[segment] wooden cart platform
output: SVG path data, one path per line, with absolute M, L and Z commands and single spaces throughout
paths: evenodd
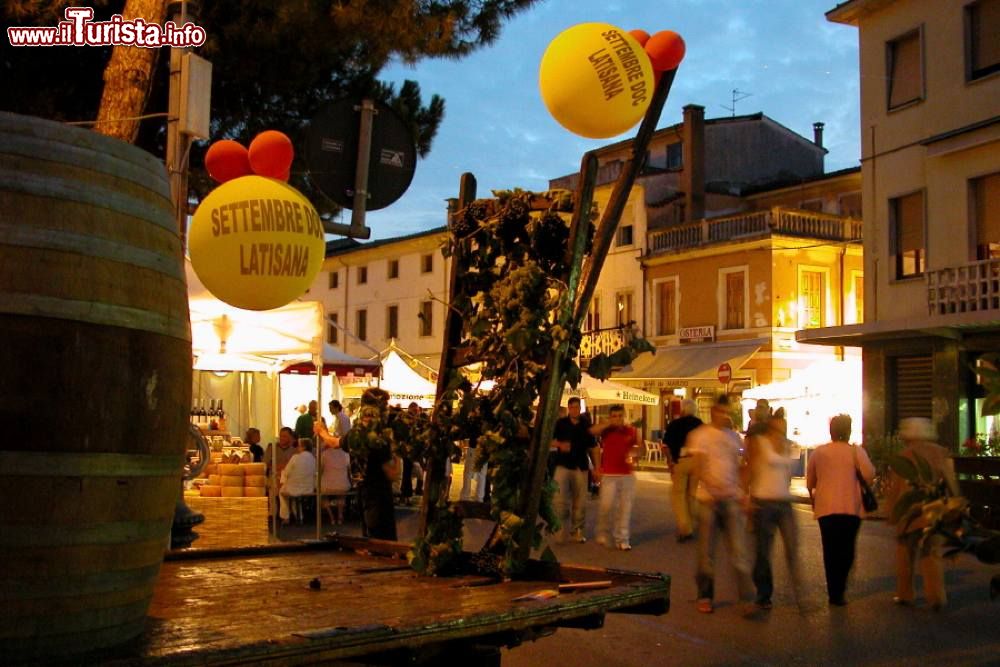
M 341 537 L 322 542 L 219 551 L 197 550 L 172 554 L 163 565 L 144 636 L 118 653 L 95 656 L 91 662 L 114 665 L 160 665 L 333 664 L 358 661 L 379 664 L 413 664 L 474 655 L 481 665 L 499 664 L 499 649 L 550 634 L 558 627 L 600 628 L 606 611 L 664 614 L 669 608 L 669 577 L 535 562 L 532 579 L 500 583 L 481 576 L 425 577 L 414 574 L 405 561 L 406 544 Z M 601 588 L 566 590 L 551 599 L 518 601 L 514 598 L 567 584 L 602 581 Z

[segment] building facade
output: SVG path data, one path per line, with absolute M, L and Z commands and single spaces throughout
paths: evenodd
M 395 340 L 398 347 L 433 369 L 437 369 L 440 359 L 450 264 L 442 255 L 441 249 L 447 237 L 447 230 L 442 227 L 416 234 L 362 244 L 348 240 L 328 244 L 327 255 L 322 269 L 306 296 L 323 304 L 327 320 L 326 342 L 358 357 L 370 357 L 384 350 Z
M 865 324 L 800 332 L 799 342 L 860 346 L 863 350 L 865 439 L 877 439 L 895 431 L 900 419 L 913 416 L 928 417 L 936 423 L 942 444 L 955 448 L 968 437 L 990 432 L 996 426 L 979 415 L 981 388 L 977 386 L 975 367 L 982 352 L 1000 349 L 1000 39 L 1000 1 L 849 0 L 827 13 L 828 20 L 858 27 L 860 47 L 862 162 L 865 252 Z
M 678 413 L 681 398 L 695 398 L 706 413 L 718 392 L 738 394 L 757 386 L 785 382 L 821 363 L 850 361 L 858 352 L 799 343 L 794 337 L 797 329 L 822 327 L 863 320 L 863 258 L 860 219 L 841 214 L 836 206 L 853 199 L 861 183 L 858 168 L 792 186 L 763 190 L 743 199 L 747 211 L 653 231 L 649 235 L 649 249 L 642 260 L 645 281 L 646 335 L 657 348 L 657 355 L 639 359 L 615 377 L 661 395 L 660 413 L 647 415 L 654 431 Z M 826 414 L 796 414 L 789 419 L 794 436 L 805 437 L 805 418 L 826 419 Z M 825 202 L 836 213 L 798 208 L 804 201 Z M 727 363 L 731 374 L 726 384 L 719 381 L 719 368 Z

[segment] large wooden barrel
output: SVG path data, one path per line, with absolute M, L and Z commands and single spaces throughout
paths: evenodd
M 164 165 L 151 155 L 119 141 L 48 121 L 0 112 L 0 502 L 0 662 L 49 657 L 111 646 L 140 634 L 167 542 L 181 479 L 191 393 L 190 328 L 181 243 L 174 225 Z

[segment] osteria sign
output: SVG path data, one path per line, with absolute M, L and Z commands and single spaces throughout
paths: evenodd
M 711 342 L 715 340 L 715 330 L 713 325 L 707 325 L 705 326 L 687 327 L 679 328 L 678 333 L 679 341 L 682 343 L 707 342 Z

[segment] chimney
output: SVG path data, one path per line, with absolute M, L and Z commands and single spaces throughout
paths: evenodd
M 704 106 L 688 105 L 683 108 L 683 131 L 682 158 L 683 166 L 681 180 L 681 187 L 684 193 L 685 217 L 686 223 L 704 218 L 705 202 L 705 135 Z
M 820 122 L 814 122 L 813 126 L 814 134 L 814 142 L 818 147 L 823 148 L 823 131 L 826 123 Z

